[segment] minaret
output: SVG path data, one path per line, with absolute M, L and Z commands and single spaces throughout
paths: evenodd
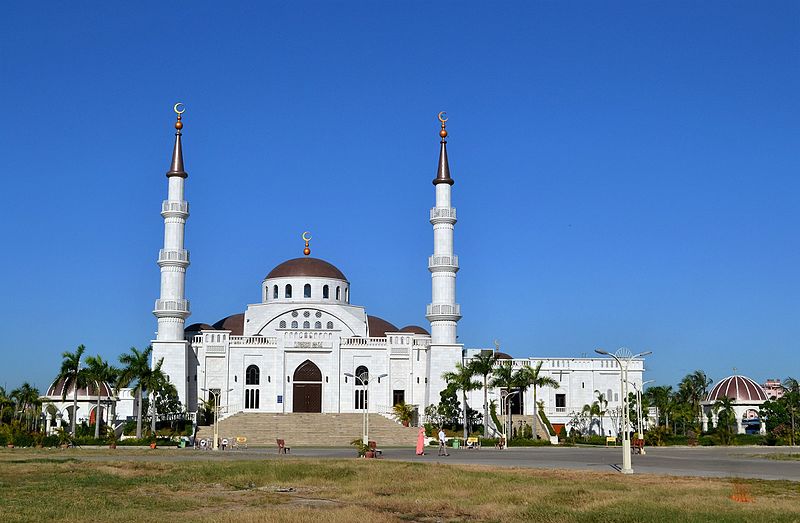
M 441 138 L 438 171 L 433 183 L 435 187 L 436 197 L 435 207 L 430 210 L 430 222 L 433 226 L 434 246 L 433 256 L 429 257 L 428 267 L 432 278 L 432 302 L 427 306 L 426 317 L 431 323 L 431 344 L 428 353 L 427 386 L 425 392 L 425 404 L 437 403 L 440 397 L 439 393 L 448 386 L 442 377 L 442 373 L 455 371 L 455 365 L 462 361 L 462 345 L 457 343 L 457 323 L 461 318 L 460 307 L 456 302 L 456 274 L 459 269 L 457 256 L 453 254 L 453 234 L 456 221 L 456 209 L 451 206 L 451 190 L 454 182 L 450 175 L 446 145 L 447 131 L 445 113 L 441 111 L 438 116 L 441 126 L 439 134 Z
M 189 301 L 185 299 L 185 275 L 189 262 L 189 253 L 184 247 L 184 233 L 186 220 L 189 215 L 188 202 L 184 200 L 184 186 L 187 175 L 184 169 L 181 140 L 183 124 L 181 120 L 184 111 L 183 104 L 179 103 L 173 107 L 178 119 L 174 125 L 176 130 L 170 170 L 166 174 L 168 181 L 168 198 L 162 202 L 161 214 L 164 219 L 164 247 L 159 251 L 158 262 L 161 274 L 160 297 L 156 301 L 153 313 L 158 319 L 158 328 L 157 337 L 153 344 L 153 366 L 163 357 L 163 369 L 177 389 L 182 403 L 188 408 L 187 399 L 187 357 L 188 345 L 184 337 L 184 326 L 186 318 L 190 315 Z
M 452 345 L 457 343 L 456 324 L 461 317 L 460 307 L 456 302 L 456 274 L 459 269 L 458 258 L 453 252 L 453 236 L 456 219 L 456 209 L 451 206 L 451 190 L 454 182 L 450 175 L 446 144 L 447 131 L 445 113 L 441 112 L 438 116 L 441 123 L 440 138 L 440 152 L 437 176 L 433 181 L 436 193 L 436 205 L 430 212 L 430 222 L 433 226 L 434 236 L 434 254 L 429 259 L 428 267 L 432 277 L 432 303 L 428 305 L 426 317 L 431 323 L 432 345 L 442 344 Z

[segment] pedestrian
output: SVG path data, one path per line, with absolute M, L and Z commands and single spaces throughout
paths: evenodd
M 416 455 L 424 455 L 424 449 L 426 432 L 424 425 L 419 427 L 416 449 Z
M 439 439 L 439 450 L 438 455 L 440 456 L 444 455 L 445 456 L 449 456 L 446 446 L 446 438 L 445 433 L 442 427 L 440 427 L 438 435 Z

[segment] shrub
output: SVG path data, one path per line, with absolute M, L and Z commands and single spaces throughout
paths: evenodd
M 509 443 L 509 447 L 522 447 L 547 446 L 551 445 L 550 441 L 545 439 L 539 439 L 518 438 L 512 439 Z

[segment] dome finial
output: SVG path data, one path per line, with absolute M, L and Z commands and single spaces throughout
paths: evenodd
M 309 256 L 311 252 L 310 248 L 309 247 L 309 242 L 312 238 L 309 231 L 305 231 L 301 236 L 305 243 L 305 247 L 303 251 L 304 256 Z
M 447 120 L 446 115 L 446 111 L 440 111 L 437 116 L 438 120 L 441 122 L 441 126 L 440 135 L 442 139 L 442 143 L 446 142 L 445 138 L 447 137 L 446 124 Z
M 446 128 L 446 122 L 448 121 L 445 110 L 438 113 L 437 117 L 441 124 L 441 129 L 439 133 L 441 139 L 440 144 L 440 152 L 438 168 L 436 177 L 433 181 L 434 186 L 443 182 L 452 186 L 454 182 L 450 175 L 449 164 L 447 156 L 446 144 L 447 144 L 446 138 L 448 135 Z
M 177 119 L 174 125 L 176 130 L 175 139 L 170 170 L 166 173 L 167 177 L 178 176 L 184 178 L 188 177 L 186 172 L 185 172 L 182 153 L 181 137 L 183 125 L 182 121 L 182 115 L 185 111 L 185 107 L 183 103 L 179 102 L 172 107 L 177 116 Z

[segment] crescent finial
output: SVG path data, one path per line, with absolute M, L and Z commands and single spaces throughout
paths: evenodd
M 186 109 L 184 104 L 180 102 L 179 102 L 174 105 L 173 109 L 176 114 L 180 115 L 184 113 Z
M 306 242 L 310 241 L 312 238 L 309 231 L 305 231 L 302 235 L 302 239 Z
M 445 124 L 446 121 L 447 123 L 448 118 L 445 117 L 446 113 L 446 111 L 440 111 L 437 116 L 439 121 L 443 124 Z

